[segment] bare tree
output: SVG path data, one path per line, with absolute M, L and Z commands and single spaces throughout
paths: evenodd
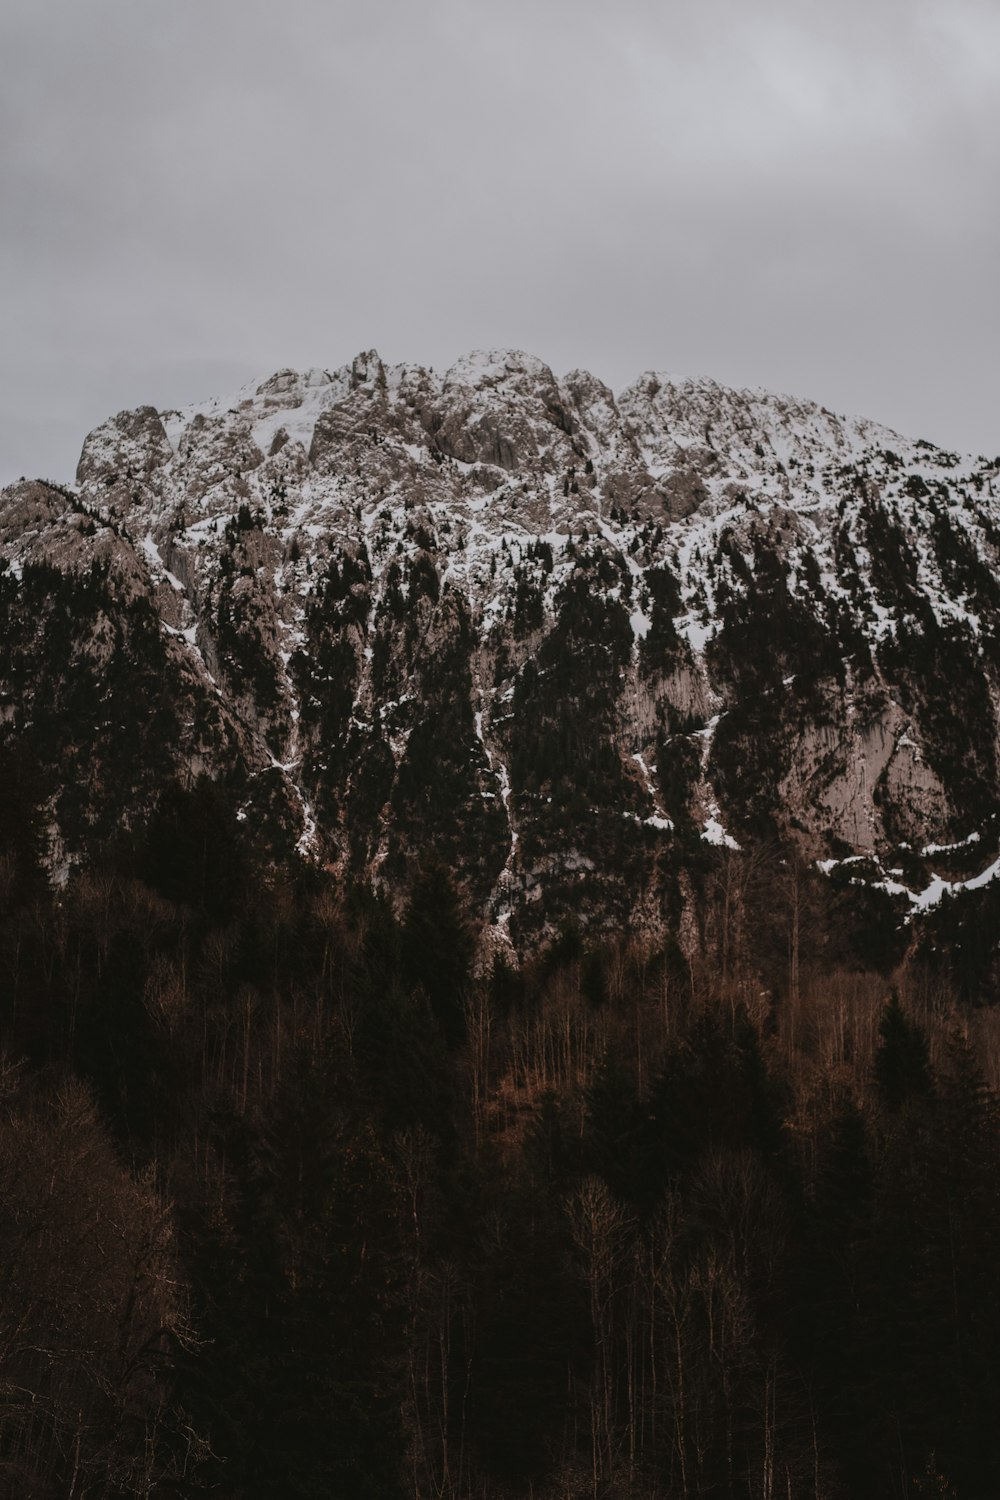
M 148 1180 L 136 1180 L 120 1166 L 84 1088 L 68 1083 L 52 1102 L 22 1091 L 7 1099 L 0 1129 L 0 1492 L 26 1494 L 46 1485 L 67 1496 L 146 1495 L 164 1466 L 165 1371 L 178 1339 L 187 1337 L 174 1266 L 169 1212 Z

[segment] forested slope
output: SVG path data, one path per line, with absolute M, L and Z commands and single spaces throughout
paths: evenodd
M 998 1013 L 966 1006 L 937 949 L 892 982 L 894 924 L 859 954 L 850 910 L 832 919 L 823 876 L 803 870 L 792 892 L 784 865 L 719 850 L 703 873 L 704 960 L 623 932 L 589 941 L 571 924 L 526 962 L 475 972 L 476 931 L 445 867 L 425 862 L 395 913 L 389 895 L 342 888 L 307 866 L 269 863 L 207 782 L 175 798 L 152 825 L 53 897 L 33 865 L 31 826 L 7 826 L 0 946 L 4 1059 L 0 1124 L 0 1493 L 13 1496 L 675 1496 L 988 1495 L 996 1483 L 1000 1122 L 994 1090 L 1000 1058 Z M 798 967 L 789 975 L 789 913 L 799 921 Z

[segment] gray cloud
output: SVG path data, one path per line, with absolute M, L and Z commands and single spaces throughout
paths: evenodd
M 0 332 L 0 478 L 30 472 L 69 477 L 84 431 L 120 406 L 197 400 L 284 365 L 341 364 L 361 347 L 442 367 L 475 345 L 525 346 L 560 370 L 583 364 L 617 387 L 649 367 L 789 390 L 957 447 L 998 452 L 997 388 L 1000 137 L 1000 16 L 992 0 L 758 0 L 622 0 L 612 8 L 597 0 L 287 0 L 279 7 L 261 0 L 7 0 L 0 18 Z

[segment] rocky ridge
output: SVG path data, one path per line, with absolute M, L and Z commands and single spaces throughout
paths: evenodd
M 583 370 L 558 379 L 543 362 L 515 351 L 468 355 L 443 376 L 416 366 L 387 366 L 371 351 L 336 372 L 284 370 L 230 399 L 162 413 L 148 406 L 114 416 L 85 439 L 74 488 L 22 481 L 0 496 L 0 714 L 7 737 L 30 743 L 44 783 L 56 866 L 77 863 L 119 820 L 141 821 L 167 781 L 207 775 L 226 784 L 245 821 L 307 857 L 362 878 L 399 881 L 428 847 L 445 855 L 496 932 L 524 941 L 567 909 L 593 921 L 634 909 L 650 924 L 676 919 L 690 862 L 768 841 L 839 876 L 889 893 L 904 916 L 997 873 L 998 689 L 1000 682 L 1000 459 L 961 457 L 800 400 L 647 374 L 617 396 Z

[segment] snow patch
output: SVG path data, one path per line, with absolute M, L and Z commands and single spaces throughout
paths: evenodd
M 944 897 L 953 895 L 961 891 L 971 891 L 981 889 L 1000 878 L 1000 856 L 977 875 L 964 880 L 950 881 L 933 872 L 929 882 L 921 891 L 914 891 L 894 877 L 901 873 L 896 870 L 885 871 L 876 857 L 860 855 L 841 860 L 833 859 L 817 861 L 817 868 L 828 875 L 836 868 L 854 863 L 875 863 L 883 875 L 881 880 L 869 881 L 860 876 L 851 877 L 851 884 L 884 891 L 890 895 L 905 898 L 910 904 L 911 910 L 907 917 L 908 922 L 916 913 L 927 911 L 937 906 Z M 959 844 L 944 846 L 928 845 L 924 852 L 947 852 L 979 841 L 979 834 L 973 834 Z
M 980 842 L 981 834 L 977 831 L 973 831 L 965 839 L 949 844 L 940 844 L 932 843 L 925 846 L 921 849 L 921 855 L 925 857 L 954 852 Z
M 702 840 L 719 847 L 724 847 L 738 851 L 741 847 L 735 838 L 726 831 L 719 818 L 720 810 L 716 804 L 711 804 L 707 810 L 708 814 L 701 836 Z
M 651 627 L 651 621 L 641 608 L 636 608 L 630 616 L 630 622 L 634 637 L 638 641 L 646 638 Z
M 713 637 L 717 628 L 715 620 L 704 621 L 698 620 L 692 616 L 680 617 L 674 621 L 677 632 L 685 638 L 695 654 L 702 654 L 707 644 Z
M 165 567 L 157 546 L 154 541 L 151 533 L 147 533 L 141 544 L 142 549 L 152 567 L 163 576 L 175 591 L 183 594 L 185 591 L 183 583 Z
M 642 820 L 646 826 L 650 826 L 662 831 L 673 831 L 675 825 L 660 805 L 652 778 L 651 771 L 640 753 L 633 753 L 632 758 L 640 768 L 645 790 L 654 809 L 654 813 Z

